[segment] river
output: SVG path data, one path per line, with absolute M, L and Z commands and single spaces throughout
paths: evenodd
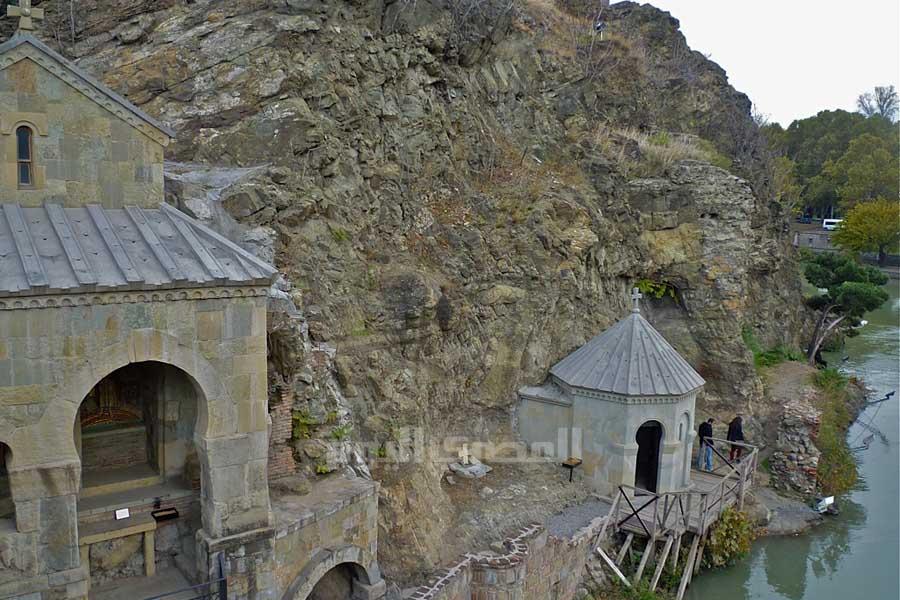
M 840 355 L 825 355 L 830 364 L 841 364 L 844 371 L 862 377 L 870 388 L 874 388 L 873 399 L 895 389 L 899 392 L 890 401 L 868 407 L 847 433 L 851 447 L 860 445 L 868 433 L 859 422 L 870 423 L 884 434 L 886 442 L 876 437 L 867 450 L 858 453 L 860 480 L 859 488 L 839 500 L 841 513 L 801 536 L 777 538 L 762 538 L 755 543 L 749 556 L 729 568 L 706 572 L 692 583 L 685 597 L 694 600 L 847 600 L 859 598 L 869 600 L 897 600 L 900 596 L 900 528 L 898 522 L 900 494 L 900 366 L 900 290 L 897 281 L 891 281 L 886 287 L 891 297 L 881 308 L 866 316 L 869 321 L 858 337 L 848 339 L 843 353 L 850 358 L 842 364 Z

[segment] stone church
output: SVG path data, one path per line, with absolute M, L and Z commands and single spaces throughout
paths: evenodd
M 167 572 L 158 591 L 175 580 L 216 590 L 228 598 L 313 599 L 321 585 L 342 587 L 355 598 L 380 598 L 385 588 L 375 560 L 377 485 L 369 481 L 338 481 L 319 485 L 315 502 L 299 497 L 269 498 L 268 471 L 270 415 L 267 396 L 267 297 L 276 269 L 164 202 L 163 157 L 174 133 L 62 57 L 29 32 L 42 13 L 24 0 L 9 13 L 21 18 L 18 32 L 0 47 L 0 598 L 87 598 L 97 589 Z
M 523 439 L 539 449 L 546 449 L 562 460 L 575 459 L 587 482 L 604 495 L 614 495 L 619 485 L 632 486 L 652 492 L 667 492 L 689 488 L 696 397 L 706 382 L 640 313 L 639 303 L 641 295 L 636 288 L 632 296 L 634 307 L 629 315 L 593 338 L 551 368 L 547 378 L 541 386 L 526 386 L 519 390 L 519 430 Z

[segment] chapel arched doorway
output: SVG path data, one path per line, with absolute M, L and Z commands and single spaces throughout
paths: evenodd
M 114 585 L 115 579 L 155 574 L 158 570 L 176 569 L 189 580 L 196 576 L 196 532 L 203 526 L 200 502 L 201 466 L 194 440 L 201 405 L 205 398 L 199 386 L 187 373 L 169 364 L 149 361 L 129 364 L 110 373 L 98 382 L 83 399 L 76 416 L 73 432 L 82 470 L 82 485 L 78 500 L 78 530 L 82 566 L 87 567 L 93 586 Z
M 638 430 L 635 437 L 638 448 L 635 473 L 635 486 L 655 493 L 658 487 L 661 444 L 663 433 L 662 425 L 657 421 L 646 421 Z

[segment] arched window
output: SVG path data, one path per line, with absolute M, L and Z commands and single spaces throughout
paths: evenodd
M 17 147 L 18 183 L 20 188 L 34 187 L 33 143 L 33 133 L 31 128 L 23 125 L 16 129 Z

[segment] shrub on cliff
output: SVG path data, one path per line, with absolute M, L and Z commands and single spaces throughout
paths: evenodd
M 724 510 L 712 531 L 707 542 L 703 561 L 706 566 L 716 568 L 725 566 L 746 555 L 750 550 L 752 543 L 757 534 L 749 516 L 745 513 L 730 507 Z
M 803 360 L 803 354 L 796 349 L 782 345 L 771 348 L 767 350 L 763 349 L 754 334 L 752 328 L 748 325 L 744 325 L 741 332 L 742 338 L 746 346 L 753 353 L 755 366 L 758 370 L 767 367 L 771 367 L 789 361 L 799 361 Z

